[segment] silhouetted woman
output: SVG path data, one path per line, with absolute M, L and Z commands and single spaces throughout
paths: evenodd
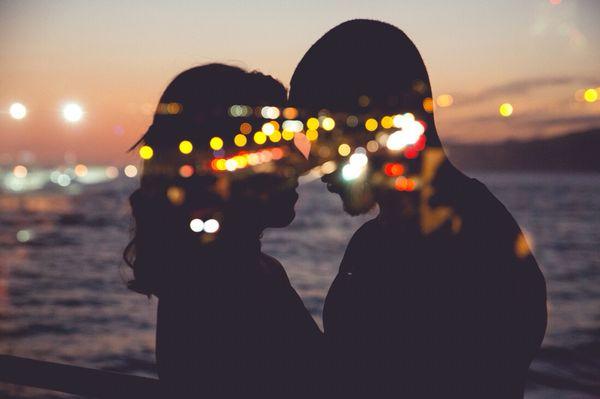
M 256 106 L 281 106 L 286 98 L 285 88 L 275 79 L 256 72 L 248 73 L 238 68 L 219 64 L 210 64 L 184 71 L 171 82 L 162 96 L 151 127 L 138 144 L 147 145 L 141 153 L 146 159 L 140 187 L 130 198 L 135 224 L 135 236 L 125 253 L 136 278 L 129 284 L 134 291 L 159 297 L 157 329 L 157 360 L 159 376 L 167 397 L 229 398 L 240 397 L 285 398 L 306 396 L 315 384 L 312 375 L 322 334 L 291 285 L 283 268 L 277 260 L 261 252 L 260 238 L 264 228 L 287 226 L 295 216 L 297 177 L 293 168 L 280 163 L 266 162 L 260 174 L 247 171 L 214 173 L 205 169 L 225 154 L 240 150 L 232 145 L 234 136 L 240 133 L 240 118 L 233 118 L 228 112 L 233 104 L 246 104 L 240 112 L 253 112 Z M 253 126 L 265 121 L 249 120 Z M 212 136 L 219 136 L 219 141 L 211 141 Z M 252 135 L 246 138 L 250 147 Z

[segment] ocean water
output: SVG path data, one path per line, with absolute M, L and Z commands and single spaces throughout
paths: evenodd
M 46 189 L 23 194 L 0 193 L 0 353 L 148 376 L 155 376 L 154 347 L 156 300 L 128 291 L 125 286 L 128 271 L 121 259 L 121 252 L 129 237 L 130 219 L 127 198 L 137 182 L 133 179 L 120 178 L 109 182 L 84 186 L 72 185 L 66 189 Z M 505 174 L 473 173 L 501 199 L 527 233 L 535 255 L 547 279 L 549 299 L 549 325 L 542 349 L 532 366 L 526 399 L 551 398 L 588 399 L 600 396 L 600 174 Z M 264 250 L 282 261 L 294 286 L 315 318 L 320 322 L 324 296 L 337 270 L 347 242 L 352 234 L 369 216 L 353 218 L 342 213 L 339 199 L 326 191 L 318 180 L 301 186 L 296 219 L 289 228 L 268 231 L 264 238 Z M 27 398 L 72 397 L 52 392 L 0 384 L 0 397 Z

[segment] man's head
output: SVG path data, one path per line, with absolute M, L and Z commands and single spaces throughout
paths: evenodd
M 415 45 L 400 29 L 386 23 L 372 20 L 353 20 L 341 24 L 330 30 L 309 49 L 298 65 L 292 77 L 289 98 L 291 104 L 315 113 L 325 109 L 332 113 L 359 115 L 371 114 L 378 120 L 381 116 L 410 113 L 427 127 L 424 134 L 428 147 L 441 147 L 434 125 L 429 79 L 425 65 Z M 376 202 L 378 193 L 370 174 L 376 164 L 381 169 L 387 161 L 372 156 L 370 167 L 362 177 L 349 183 L 344 177 L 341 168 L 323 178 L 331 191 L 339 194 L 343 201 L 345 210 L 351 214 L 358 214 L 369 210 Z M 411 160 L 415 165 L 419 159 Z M 413 170 L 421 168 L 413 166 Z

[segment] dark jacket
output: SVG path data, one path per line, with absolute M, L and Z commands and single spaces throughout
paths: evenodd
M 507 210 L 480 182 L 464 177 L 453 187 L 452 204 L 461 221 L 459 231 L 454 233 L 450 224 L 427 236 L 405 226 L 385 226 L 376 219 L 366 223 L 355 233 L 348 246 L 337 276 L 327 295 L 324 311 L 324 324 L 326 339 L 332 349 L 332 370 L 344 397 L 381 398 L 522 398 L 527 369 L 541 342 L 546 328 L 546 298 L 545 281 L 515 221 Z

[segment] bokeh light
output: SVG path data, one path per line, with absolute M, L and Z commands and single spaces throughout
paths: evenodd
M 315 130 L 319 128 L 319 120 L 316 118 L 312 117 L 308 119 L 306 123 L 306 126 L 308 129 Z
M 598 100 L 599 96 L 598 90 L 597 90 L 593 88 L 589 88 L 584 91 L 583 97 L 586 102 L 591 103 L 595 102 Z
M 73 103 L 68 103 L 63 107 L 62 112 L 63 116 L 65 120 L 71 123 L 79 122 L 82 118 L 84 113 L 82 108 L 79 104 Z
M 216 151 L 222 149 L 223 145 L 224 144 L 222 139 L 219 137 L 215 137 L 212 137 L 209 143 L 211 149 L 215 150 Z
M 330 117 L 326 117 L 322 120 L 321 124 L 322 128 L 327 131 L 330 131 L 334 129 L 335 125 L 335 121 Z
M 381 125 L 383 128 L 388 129 L 392 127 L 393 125 L 393 118 L 390 116 L 384 116 L 381 120 Z
M 318 132 L 319 131 L 310 129 L 306 133 L 306 137 L 307 137 L 309 141 L 316 141 L 318 138 Z
M 240 125 L 240 132 L 245 135 L 251 133 L 252 129 L 251 123 L 245 122 Z
M 126 177 L 132 178 L 136 176 L 137 176 L 138 171 L 136 166 L 129 164 L 124 169 L 124 173 Z
M 253 138 L 255 143 L 260 145 L 265 143 L 267 139 L 267 138 L 266 134 L 261 131 L 259 131 L 255 133 Z
M 437 97 L 436 101 L 438 106 L 443 107 L 448 107 L 452 105 L 454 101 L 453 97 L 449 94 L 442 94 Z
M 263 123 L 262 129 L 263 133 L 267 135 L 267 136 L 272 134 L 275 130 L 275 126 L 269 122 L 264 124 Z
M 422 104 L 425 111 L 432 114 L 434 106 L 432 98 L 428 97 L 424 99 Z
M 512 115 L 514 110 L 513 105 L 509 103 L 504 103 L 500 105 L 499 110 L 500 115 L 504 117 L 508 117 Z
M 9 109 L 9 113 L 13 119 L 20 120 L 24 118 L 27 114 L 27 108 L 22 103 L 16 102 L 12 104 L 11 105 Z
M 204 227 L 204 223 L 201 219 L 195 218 L 191 220 L 189 224 L 190 229 L 194 232 L 199 232 L 203 231 Z
M 149 146 L 147 145 L 143 145 L 145 146 L 140 147 L 139 152 L 140 157 L 145 160 L 148 160 L 152 158 L 154 154 L 154 153 L 153 149 Z
M 351 151 L 351 147 L 348 144 L 344 143 L 338 147 L 338 151 L 339 155 L 343 156 L 347 156 L 349 155 Z
M 194 167 L 188 164 L 184 164 L 186 165 L 182 165 L 179 169 L 179 175 L 182 177 L 187 178 L 191 177 L 194 173 Z
M 86 165 L 82 164 L 75 165 L 74 172 L 77 177 L 83 177 L 87 175 L 88 171 L 88 169 Z
M 284 140 L 289 141 L 293 140 L 295 134 L 294 131 L 289 130 L 285 130 L 282 132 L 282 136 Z
M 184 202 L 185 198 L 185 191 L 180 187 L 176 186 L 172 186 L 168 188 L 166 193 L 169 200 L 172 204 L 178 206 L 182 204 Z
M 213 219 L 208 219 L 204 224 L 204 231 L 207 233 L 214 233 L 218 231 L 220 227 L 219 223 L 217 220 Z
M 118 168 L 117 168 L 113 166 L 110 166 L 105 169 L 105 175 L 110 179 L 114 179 L 118 177 L 119 173 Z
M 289 119 L 295 119 L 298 115 L 298 111 L 296 108 L 292 107 L 288 107 L 283 110 L 283 114 L 284 118 Z
M 179 151 L 183 154 L 189 154 L 192 152 L 193 148 L 193 144 L 188 140 L 184 140 L 179 143 Z
M 236 134 L 238 135 L 234 136 L 234 144 L 239 147 L 242 147 L 246 145 L 247 143 L 247 139 L 245 135 L 243 134 Z
M 28 169 L 23 165 L 16 165 L 13 169 L 13 175 L 18 178 L 24 178 L 26 177 L 28 173 Z
M 370 118 L 365 121 L 365 127 L 368 131 L 372 132 L 376 130 L 378 126 L 378 124 L 377 120 L 373 118 Z

